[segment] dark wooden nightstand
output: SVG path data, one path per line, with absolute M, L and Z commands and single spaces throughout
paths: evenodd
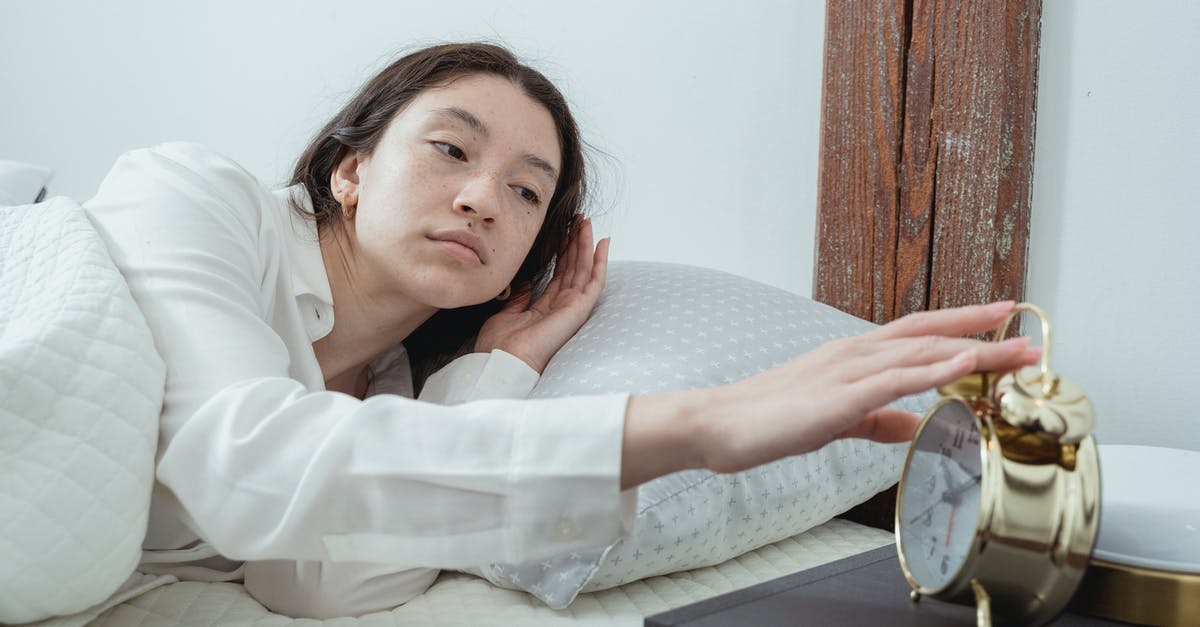
M 909 600 L 909 587 L 902 574 L 895 546 L 889 545 L 877 549 L 648 617 L 643 624 L 649 627 L 715 627 L 719 626 L 760 627 L 779 626 L 796 627 L 846 625 L 970 626 L 975 624 L 975 610 L 973 606 L 951 604 L 927 598 L 915 603 Z M 1064 612 L 1051 624 L 1056 626 L 1115 625 L 1125 624 L 1093 617 Z

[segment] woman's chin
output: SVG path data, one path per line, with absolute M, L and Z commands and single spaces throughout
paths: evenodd
M 429 304 L 439 309 L 454 309 L 478 305 L 485 303 L 494 299 L 484 295 L 454 292 L 444 293 L 436 293 L 426 292 L 424 300 Z
M 411 298 L 438 309 L 453 309 L 481 304 L 493 299 L 504 288 L 499 288 L 492 294 L 488 288 L 477 285 L 468 285 L 462 276 L 455 273 L 437 272 L 426 272 L 409 277 L 398 287 Z

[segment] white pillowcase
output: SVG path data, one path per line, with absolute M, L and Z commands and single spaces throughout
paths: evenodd
M 865 332 L 875 325 L 802 296 L 727 273 L 692 266 L 650 262 L 612 262 L 604 295 L 587 323 L 552 360 L 530 397 L 539 398 L 624 391 L 646 393 L 715 386 L 736 381 L 784 362 L 830 340 Z M 705 471 L 688 471 L 666 476 L 640 486 L 635 533 L 611 545 L 531 564 L 492 564 L 481 573 L 496 585 L 531 592 L 552 608 L 565 608 L 578 593 L 608 588 L 651 576 L 715 564 L 755 548 L 806 531 L 859 504 L 898 481 L 907 446 L 885 445 L 863 440 L 840 440 L 810 454 L 785 459 L 741 473 L 720 475 Z M 896 406 L 921 414 L 937 400 L 935 391 L 901 400 Z
M 154 347 L 150 330 L 99 236 L 79 205 L 61 196 L 42 204 L 0 208 L 0 383 L 0 504 L 0 623 L 20 623 L 79 612 L 107 598 L 125 582 L 138 563 L 147 523 L 165 368 Z

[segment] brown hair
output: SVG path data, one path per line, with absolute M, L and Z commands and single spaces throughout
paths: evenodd
M 561 171 L 540 231 L 514 279 L 514 288 L 527 283 L 537 285 L 544 279 L 556 254 L 561 250 L 577 213 L 581 213 L 586 186 L 583 152 L 577 126 L 561 93 L 543 74 L 521 63 L 509 50 L 489 43 L 454 43 L 428 47 L 403 56 L 370 79 L 345 106 L 318 133 L 299 158 L 289 184 L 302 184 L 313 202 L 313 214 L 298 206 L 293 207 L 301 214 L 315 219 L 320 229 L 343 223 L 342 209 L 329 188 L 332 171 L 350 150 L 371 154 L 393 118 L 422 91 L 442 86 L 467 75 L 490 74 L 506 78 L 547 109 L 555 124 L 561 149 Z M 462 350 L 488 317 L 496 313 L 503 304 L 493 300 L 478 305 L 439 311 L 405 340 L 418 388 L 428 374 Z

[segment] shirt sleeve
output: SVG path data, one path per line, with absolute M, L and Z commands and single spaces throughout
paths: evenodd
M 615 540 L 633 519 L 628 499 L 617 492 L 626 395 L 528 401 L 498 399 L 443 406 L 383 393 L 363 401 L 340 393 L 309 389 L 289 373 L 290 349 L 269 322 L 294 303 L 274 302 L 271 288 L 285 268 L 278 229 L 263 216 L 266 191 L 236 164 L 193 145 L 171 144 L 123 155 L 86 207 L 145 316 L 168 369 L 156 478 L 167 488 L 185 522 L 226 557 L 239 560 L 287 559 L 381 561 L 416 567 L 460 568 L 490 561 L 529 561 Z
M 428 377 L 419 396 L 421 400 L 448 405 L 453 405 L 475 400 L 505 398 L 522 399 L 527 397 L 541 375 L 521 359 L 497 348 L 490 353 L 471 353 L 460 357 Z

